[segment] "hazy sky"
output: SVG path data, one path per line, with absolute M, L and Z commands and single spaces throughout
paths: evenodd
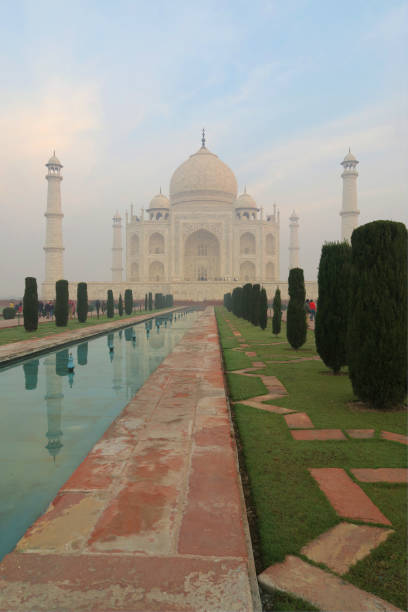
M 46 192 L 45 165 L 54 147 L 64 167 L 62 189 L 65 277 L 71 280 L 109 280 L 111 276 L 112 216 L 117 208 L 123 216 L 132 201 L 137 209 L 147 206 L 161 185 L 167 196 L 170 178 L 176 167 L 199 148 L 201 127 L 207 127 L 207 146 L 233 169 L 241 192 L 244 187 L 268 213 L 276 201 L 281 213 L 281 279 L 287 279 L 289 218 L 294 207 L 300 216 L 300 262 L 307 280 L 315 280 L 322 242 L 340 238 L 341 162 L 350 145 L 360 163 L 358 184 L 360 223 L 382 218 L 407 222 L 407 79 L 408 1 L 376 0 L 345 2 L 330 0 L 228 1 L 74 1 L 54 3 L 37 0 L 24 2 L 0 0 L 0 260 L 1 274 L 0 297 L 23 294 L 24 276 L 44 277 L 44 257 Z

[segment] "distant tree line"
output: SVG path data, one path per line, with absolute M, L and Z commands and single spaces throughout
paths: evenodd
M 230 311 L 237 316 L 245 319 L 254 325 L 265 329 L 267 325 L 267 314 L 268 306 L 266 290 L 258 284 L 247 283 L 242 287 L 237 287 L 233 289 L 232 293 L 226 293 L 224 296 L 224 306 Z

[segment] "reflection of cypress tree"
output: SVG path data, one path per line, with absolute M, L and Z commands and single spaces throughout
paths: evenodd
M 114 333 L 109 333 L 107 336 L 107 343 L 108 347 L 113 346 L 114 344 Z
M 68 349 L 64 349 L 62 350 L 57 352 L 56 355 L 56 374 L 59 376 L 66 376 L 68 373 L 68 369 L 67 367 L 69 355 L 69 351 Z
M 36 389 L 38 381 L 38 374 L 39 360 L 38 359 L 34 360 L 31 360 L 23 365 L 24 374 L 25 378 L 25 390 L 32 390 Z
M 131 328 L 126 328 L 125 331 L 125 340 L 127 341 L 131 341 L 132 339 L 133 333 L 133 329 Z
M 87 365 L 88 353 L 88 342 L 86 342 L 79 345 L 78 344 L 77 351 L 77 358 L 78 364 L 82 366 Z

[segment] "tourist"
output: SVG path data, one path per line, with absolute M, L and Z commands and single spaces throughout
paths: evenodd
M 316 309 L 316 305 L 313 299 L 309 301 L 310 320 L 310 321 L 314 321 L 315 319 Z

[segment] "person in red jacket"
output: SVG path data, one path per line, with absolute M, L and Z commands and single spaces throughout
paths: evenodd
M 314 321 L 316 313 L 316 305 L 313 299 L 312 298 L 309 302 L 310 316 L 310 321 Z

